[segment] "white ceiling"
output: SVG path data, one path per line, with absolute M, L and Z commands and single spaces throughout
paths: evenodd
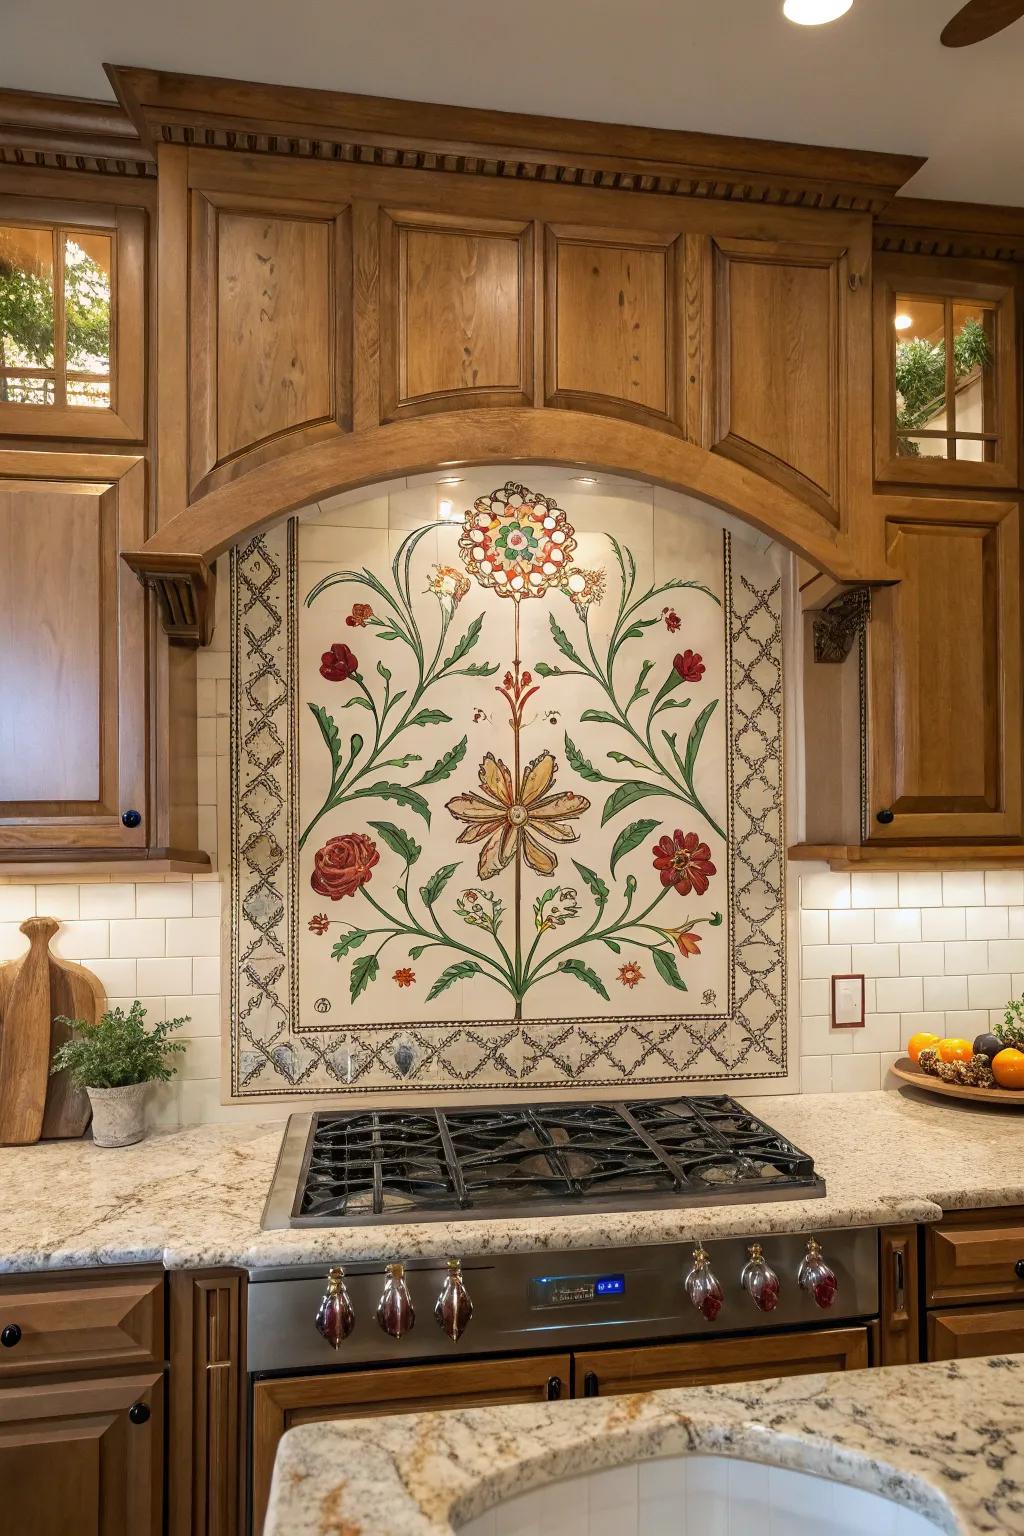
M 961 0 L 856 0 L 848 16 L 821 28 L 799 28 L 782 19 L 781 0 L 358 0 L 175 0 L 0 0 L 0 86 L 98 98 L 111 95 L 100 64 L 105 60 L 181 71 L 482 107 L 928 155 L 929 162 L 908 189 L 916 195 L 1024 205 L 1024 19 L 986 43 L 962 50 L 943 49 L 938 34 Z

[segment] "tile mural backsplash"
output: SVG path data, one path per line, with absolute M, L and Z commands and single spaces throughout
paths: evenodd
M 782 555 L 753 534 L 730 534 L 717 514 L 637 485 L 601 495 L 573 494 L 563 473 L 531 468 L 527 484 L 474 470 L 438 509 L 433 484 L 336 498 L 236 549 L 232 564 L 232 1086 L 237 1098 L 350 1090 L 527 1090 L 785 1078 L 787 1071 L 782 734 Z

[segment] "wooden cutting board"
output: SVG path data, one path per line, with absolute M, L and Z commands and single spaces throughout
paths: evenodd
M 68 1027 L 55 1021 L 59 1014 L 95 1022 L 107 1006 L 100 980 L 82 966 L 49 954 L 49 944 L 60 924 L 50 917 L 28 918 L 20 927 L 31 945 L 26 955 L 0 966 L 0 1145 L 22 1145 L 45 1139 L 82 1136 L 89 1125 L 91 1111 L 86 1093 L 73 1087 L 65 1073 L 50 1077 L 50 1065 L 54 1051 L 69 1037 Z

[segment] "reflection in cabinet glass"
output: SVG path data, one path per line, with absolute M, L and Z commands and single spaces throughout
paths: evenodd
M 100 232 L 75 230 L 59 225 L 42 227 L 0 223 L 0 403 L 104 409 L 111 405 L 111 326 L 114 259 L 112 235 Z
M 932 456 L 941 458 L 993 462 L 1000 456 L 997 426 L 995 369 L 997 309 L 993 302 L 924 299 L 898 293 L 893 321 L 896 448 L 900 457 Z

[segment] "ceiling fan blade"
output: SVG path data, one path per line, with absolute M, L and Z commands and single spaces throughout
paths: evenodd
M 991 37 L 1024 15 L 1024 0 L 969 0 L 947 24 L 941 34 L 940 42 L 947 47 L 965 47 Z

